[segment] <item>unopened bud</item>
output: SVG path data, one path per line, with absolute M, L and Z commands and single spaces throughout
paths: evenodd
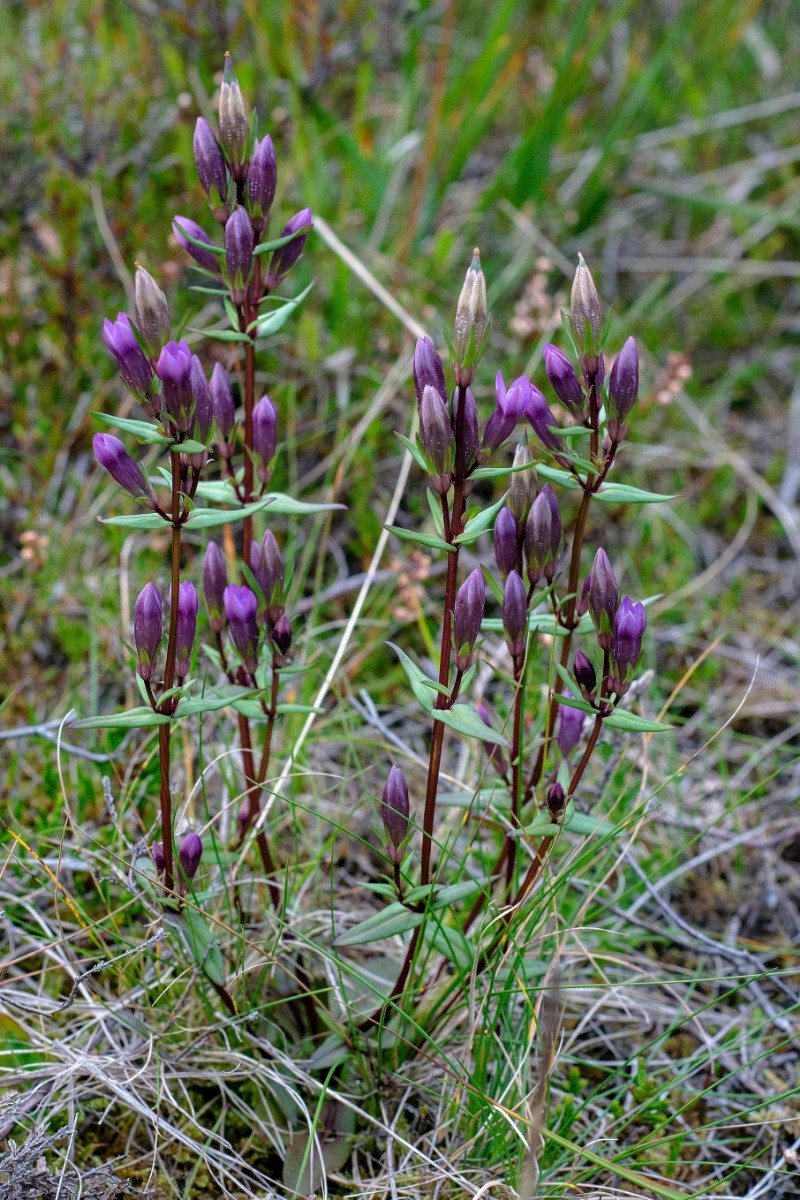
M 140 346 L 130 321 L 126 314 L 119 312 L 116 321 L 104 320 L 102 335 L 105 345 L 116 361 L 123 381 L 128 388 L 140 397 L 149 397 L 152 391 L 153 373 L 151 365 Z
M 413 375 L 415 391 L 418 404 L 421 403 L 423 391 L 426 386 L 431 386 L 440 396 L 443 402 L 447 404 L 447 391 L 442 361 L 431 340 L 427 336 L 417 340 L 413 360 Z
M 470 574 L 457 592 L 454 609 L 453 628 L 456 667 L 460 671 L 466 671 L 471 664 L 476 641 L 479 635 L 485 607 L 485 583 L 482 571 L 476 567 Z
M 133 459 L 118 438 L 109 434 L 99 433 L 93 437 L 93 449 L 96 460 L 109 474 L 119 486 L 135 498 L 147 500 L 151 506 L 155 506 L 155 497 L 139 466 Z
M 166 867 L 166 860 L 162 844 L 159 842 L 153 842 L 150 848 L 151 856 L 157 873 L 160 874 L 164 872 Z
M 198 608 L 198 597 L 193 583 L 186 581 L 179 585 L 178 596 L 176 634 L 176 651 L 175 672 L 180 681 L 189 673 L 191 655 L 195 639 Z
M 134 644 L 137 656 L 137 672 L 145 682 L 150 680 L 154 671 L 163 631 L 163 601 L 160 593 L 153 583 L 148 583 L 138 596 L 134 606 Z
M 564 808 L 566 798 L 563 786 L 559 782 L 555 782 L 548 791 L 547 800 L 548 807 L 551 817 L 555 819 L 560 815 Z
M 471 388 L 466 388 L 463 392 L 458 387 L 453 395 L 451 424 L 456 441 L 455 454 L 455 468 L 460 478 L 464 479 L 475 464 L 479 448 L 479 435 L 477 406 Z M 460 422 L 459 417 L 462 394 L 464 405 L 464 419 Z
M 225 278 L 229 288 L 232 302 L 239 305 L 245 301 L 252 268 L 255 237 L 252 224 L 245 208 L 240 205 L 234 211 L 225 226 L 225 261 L 226 267 Z
M 520 571 L 520 546 L 519 529 L 516 518 L 508 506 L 504 506 L 500 510 L 495 521 L 494 532 L 494 549 L 495 557 L 500 574 L 503 579 L 512 571 Z
M 134 306 L 136 323 L 146 349 L 151 358 L 155 358 L 170 337 L 170 320 L 169 311 L 165 295 L 148 272 L 141 268 L 136 269 L 134 284 Z
M 610 650 L 612 646 L 615 616 L 619 605 L 619 593 L 616 579 L 612 568 L 604 549 L 600 548 L 596 554 L 592 569 L 588 597 L 591 614 L 597 633 L 598 644 L 604 650 Z
M 260 234 L 266 224 L 275 195 L 277 179 L 277 161 L 272 138 L 268 135 L 256 144 L 248 167 L 247 194 L 253 229 Z
M 162 349 L 155 367 L 155 371 L 162 383 L 163 407 L 177 430 L 185 433 L 191 426 L 193 416 L 194 400 L 192 388 L 192 353 L 188 344 L 183 340 L 179 342 L 170 341 Z
M 419 446 L 425 458 L 431 478 L 432 488 L 441 495 L 445 495 L 451 483 L 455 445 L 450 419 L 445 402 L 432 385 L 425 385 L 419 410 Z
M 225 57 L 223 78 L 219 100 L 219 138 L 224 153 L 233 170 L 234 178 L 241 181 L 244 176 L 242 168 L 246 160 L 250 129 L 245 103 L 235 74 L 230 54 L 226 53 Z
M 527 406 L 525 414 L 530 422 L 533 429 L 543 446 L 552 451 L 557 452 L 563 449 L 561 440 L 554 431 L 559 428 L 559 424 L 549 407 L 544 396 L 539 389 L 531 385 Z
M 235 424 L 235 410 L 230 380 L 227 370 L 218 362 L 213 368 L 210 384 L 213 417 L 220 438 L 224 443 L 228 443 Z
M 507 504 L 520 526 L 524 526 L 531 506 L 536 496 L 536 474 L 532 465 L 534 461 L 532 453 L 526 440 L 517 446 L 513 463 L 514 468 L 530 467 L 530 469 L 518 469 L 512 472 L 510 482 Z
M 528 517 L 525 528 L 525 547 L 527 574 L 530 581 L 535 585 L 543 575 L 551 583 L 557 567 L 562 535 L 562 526 L 558 502 L 552 487 L 547 483 L 534 502 Z
M 199 117 L 196 123 L 193 141 L 193 149 L 198 176 L 208 199 L 214 217 L 221 223 L 225 222 L 229 214 L 227 203 L 228 189 L 228 176 L 223 154 L 211 127 L 203 117 Z
M 220 633 L 226 624 L 226 617 L 224 603 L 224 593 L 228 584 L 225 560 L 219 546 L 213 540 L 208 543 L 205 554 L 203 572 L 203 589 L 209 623 L 213 631 Z
M 640 602 L 635 604 L 626 595 L 621 601 L 614 620 L 613 640 L 611 650 L 611 661 L 610 684 L 612 690 L 620 697 L 627 692 L 631 680 L 640 660 L 643 636 L 647 625 L 647 616 L 644 607 Z
M 275 454 L 277 443 L 277 414 L 274 406 L 269 397 L 265 395 L 255 405 L 252 416 L 252 448 L 254 461 L 259 480 L 263 483 L 267 482 L 271 476 L 270 464 Z
M 599 296 L 591 274 L 582 255 L 578 254 L 579 263 L 574 279 L 571 292 L 570 318 L 577 342 L 579 351 L 588 355 L 599 355 L 600 339 L 602 328 L 602 311 Z
M 638 353 L 635 340 L 629 337 L 615 360 L 610 373 L 607 408 L 609 434 L 613 441 L 618 441 L 623 432 L 625 423 L 636 402 L 638 391 Z
M 480 253 L 476 247 L 456 308 L 453 345 L 454 349 L 456 382 L 459 386 L 468 387 L 473 380 L 488 337 L 489 317 L 485 278 L 481 268 Z
M 527 593 L 521 577 L 517 571 L 511 571 L 505 583 L 503 607 L 503 629 L 509 652 L 514 659 L 524 653 L 527 633 Z
M 191 384 L 194 407 L 193 412 L 193 425 L 190 432 L 193 439 L 205 445 L 208 441 L 213 417 L 210 388 L 201 363 L 197 355 L 192 355 L 192 361 Z M 198 453 L 188 455 L 190 464 L 194 469 L 199 471 L 204 465 L 207 460 L 207 453 Z
M 219 276 L 221 272 L 220 260 L 218 255 L 214 252 L 215 244 L 203 228 L 192 219 L 182 216 L 177 216 L 173 219 L 172 226 L 173 234 L 178 242 L 189 254 L 200 268 L 212 274 Z M 206 245 L 210 249 L 203 249 Z
M 196 832 L 190 832 L 181 842 L 179 850 L 179 861 L 184 874 L 187 880 L 191 880 L 197 872 L 203 852 L 202 840 Z
M 272 630 L 271 637 L 273 643 L 281 657 L 285 658 L 290 648 L 292 640 L 292 632 L 290 623 L 285 613 L 281 613 Z
M 399 851 L 407 837 L 409 824 L 410 808 L 408 787 L 404 774 L 400 768 L 392 765 L 383 791 L 380 807 L 382 821 L 392 849 Z
M 596 671 L 591 661 L 583 651 L 578 650 L 575 655 L 573 667 L 573 673 L 583 695 L 589 701 L 593 700 L 597 682 Z
M 260 544 L 254 540 L 251 547 L 250 567 L 264 597 L 264 618 L 268 627 L 272 628 L 283 613 L 284 562 L 279 546 L 272 531 L 267 529 Z
M 559 721 L 557 741 L 562 756 L 566 759 L 580 742 L 583 729 L 585 715 L 582 710 L 563 704 L 558 704 Z M 571 692 L 567 691 L 564 695 L 571 697 Z
M 569 359 L 554 345 L 546 344 L 543 351 L 545 370 L 557 397 L 573 416 L 580 419 L 583 417 L 585 405 L 584 393 L 577 375 Z
M 259 631 L 257 621 L 258 602 L 255 593 L 246 585 L 229 585 L 223 592 L 223 602 L 232 638 L 246 669 L 250 674 L 254 674 L 258 665 L 258 653 Z
M 269 291 L 279 284 L 301 256 L 304 246 L 313 223 L 313 215 L 310 207 L 306 207 L 291 217 L 282 230 L 280 238 L 292 237 L 291 241 L 275 250 L 272 255 L 265 283 Z

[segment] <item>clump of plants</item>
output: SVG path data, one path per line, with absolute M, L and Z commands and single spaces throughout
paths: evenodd
M 225 323 L 196 333 L 227 346 L 229 358 L 209 369 L 173 324 L 165 296 L 151 274 L 137 270 L 134 312 L 104 323 L 103 339 L 144 416 L 134 419 L 97 414 L 114 432 L 94 437 L 95 457 L 140 510 L 105 520 L 138 531 L 168 531 L 170 548 L 163 578 L 140 579 L 132 632 L 140 707 L 80 724 L 157 731 L 159 796 L 151 814 L 147 856 L 136 863 L 145 902 L 164 915 L 194 962 L 201 989 L 209 985 L 229 1015 L 231 1037 L 253 1030 L 252 1053 L 271 1039 L 307 1062 L 313 1078 L 336 1078 L 369 1101 L 377 1050 L 396 1066 L 434 1045 L 471 987 L 506 958 L 522 964 L 530 934 L 525 910 L 563 836 L 592 836 L 581 789 L 604 731 L 654 732 L 663 727 L 630 711 L 630 694 L 641 660 L 647 617 L 643 602 L 622 593 L 606 549 L 586 550 L 594 510 L 609 504 L 639 505 L 664 498 L 610 479 L 637 400 L 639 366 L 635 339 L 628 337 L 606 371 L 607 320 L 589 268 L 580 259 L 564 324 L 566 352 L 546 345 L 543 366 L 558 412 L 531 379 L 496 376 L 494 408 L 483 417 L 472 389 L 487 348 L 491 325 L 483 270 L 476 250 L 456 306 L 447 365 L 430 338 L 417 342 L 413 371 L 418 417 L 416 439 L 401 438 L 426 481 L 430 523 L 395 533 L 446 560 L 437 669 L 430 675 L 404 648 L 394 647 L 429 729 L 424 789 L 416 793 L 401 760 L 387 766 L 385 788 L 373 801 L 383 829 L 382 870 L 364 882 L 384 905 L 362 921 L 340 920 L 332 946 L 299 945 L 286 916 L 302 879 L 267 810 L 282 714 L 299 708 L 283 692 L 304 664 L 295 657 L 298 624 L 286 605 L 291 571 L 271 521 L 275 514 L 301 517 L 324 509 L 269 490 L 280 439 L 280 416 L 269 395 L 257 396 L 256 358 L 260 345 L 283 326 L 306 295 L 281 295 L 313 224 L 310 209 L 301 210 L 269 236 L 278 178 L 275 148 L 250 116 L 227 57 L 216 131 L 201 117 L 194 133 L 194 157 L 219 237 L 188 217 L 176 215 L 172 228 L 205 281 L 196 289 L 217 304 Z M 213 812 L 202 827 L 187 820 L 174 760 L 175 729 L 222 711 L 228 714 L 241 776 L 235 819 Z M 472 776 L 459 781 L 456 824 L 440 800 L 450 743 L 473 745 Z M 228 528 L 230 536 L 206 541 L 201 572 L 196 554 L 187 555 L 186 536 Z M 260 969 L 271 988 L 253 984 L 253 941 L 270 930 Z M 230 940 L 223 946 L 211 911 L 224 892 Z M 258 868 L 244 891 L 240 865 L 253 849 Z M 309 1167 L 310 1144 L 292 1167 L 295 1183 Z M 542 985 L 518 967 L 519 995 Z M 328 1124 L 339 1148 L 349 1145 L 335 1113 Z M 121 438 L 147 446 L 144 463 L 134 457 Z M 274 1101 L 291 1125 L 292 1108 L 278 1088 Z M 483 505 L 475 497 L 488 484 L 498 499 Z M 319 982 L 334 972 L 345 982 L 338 990 Z M 376 948 L 381 952 L 379 973 L 366 971 Z

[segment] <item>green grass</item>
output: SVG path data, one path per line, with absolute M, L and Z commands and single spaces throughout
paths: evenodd
M 97 525 L 96 516 L 123 508 L 89 460 L 93 410 L 118 411 L 120 394 L 98 334 L 103 318 L 122 309 L 136 260 L 159 276 L 179 317 L 202 303 L 168 230 L 172 214 L 205 212 L 190 152 L 195 115 L 209 110 L 224 49 L 278 147 L 280 217 L 309 203 L 410 316 L 440 338 L 476 243 L 487 274 L 495 326 L 475 394 L 486 411 L 496 368 L 542 380 L 541 345 L 561 338 L 559 317 L 578 250 L 585 254 L 613 311 L 610 345 L 635 332 L 643 357 L 642 401 L 621 468 L 633 484 L 679 495 L 670 507 L 602 510 L 588 541 L 606 544 L 633 595 L 655 595 L 640 710 L 654 716 L 675 687 L 669 737 L 613 736 L 587 778 L 586 806 L 609 823 L 605 832 L 563 835 L 541 885 L 515 919 L 513 936 L 477 981 L 450 925 L 423 944 L 419 978 L 450 956 L 445 976 L 464 990 L 449 1022 L 431 1005 L 370 1040 L 356 1030 L 398 968 L 401 943 L 337 952 L 332 938 L 385 904 L 364 886 L 385 876 L 374 808 L 388 758 L 399 754 L 420 797 L 428 737 L 387 639 L 421 657 L 440 623 L 440 581 L 375 579 L 322 712 L 294 762 L 302 715 L 281 724 L 278 761 L 291 766 L 270 829 L 293 871 L 286 925 L 262 912 L 244 859 L 239 866 L 249 923 L 242 927 L 232 890 L 210 864 L 231 860 L 222 811 L 234 822 L 241 786 L 224 713 L 176 743 L 191 815 L 209 825 L 201 897 L 248 1019 L 224 1024 L 181 933 L 163 921 L 144 868 L 158 778 L 154 742 L 136 735 L 62 733 L 86 758 L 40 735 L 3 738 L 0 894 L 6 942 L 0 986 L 0 1073 L 21 1107 L 0 1110 L 0 1127 L 20 1144 L 37 1123 L 54 1135 L 76 1122 L 70 1156 L 93 1196 L 91 1169 L 110 1160 L 132 1196 L 151 1185 L 159 1196 L 280 1195 L 309 1168 L 308 1130 L 330 1135 L 330 1193 L 464 1196 L 513 1194 L 530 1159 L 530 1096 L 544 1071 L 550 1098 L 537 1152 L 540 1196 L 789 1196 L 792 1186 L 782 1153 L 797 1140 L 797 843 L 797 540 L 793 499 L 779 503 L 793 452 L 786 431 L 797 357 L 800 102 L 793 102 L 799 39 L 792 4 L 695 0 L 677 7 L 640 2 L 443 5 L 124 4 L 61 0 L 49 5 L 6 4 L 1 13 L 4 177 L 0 203 L 0 592 L 4 732 L 135 704 L 124 597 L 165 564 L 165 546 Z M 277 402 L 286 439 L 275 487 L 308 499 L 337 498 L 348 511 L 308 522 L 278 521 L 294 569 L 293 596 L 312 607 L 293 699 L 311 704 L 338 648 L 359 584 L 318 603 L 310 598 L 368 569 L 395 485 L 412 414 L 408 332 L 319 233 L 311 240 L 290 290 L 316 283 L 309 299 L 259 359 L 259 383 Z M 298 1021 L 298 996 L 309 987 L 349 1048 L 335 1069 Z M 453 871 L 484 866 L 453 805 L 437 833 Z M 564 1019 L 553 1064 L 544 1060 L 541 1022 L 558 960 Z M 444 784 L 452 793 L 481 770 L 474 744 L 452 744 Z M 400 500 L 400 523 L 429 519 L 416 468 Z M 379 567 L 408 568 L 408 547 L 392 539 Z M 55 1177 L 63 1169 L 68 1136 L 43 1148 Z M 692 373 L 678 380 L 673 354 L 684 356 Z M 199 538 L 188 567 L 200 574 Z

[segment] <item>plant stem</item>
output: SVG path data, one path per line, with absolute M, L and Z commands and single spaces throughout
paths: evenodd
M 524 702 L 524 678 L 525 654 L 514 656 L 513 666 L 516 689 L 515 693 L 511 759 L 512 778 L 511 783 L 511 826 L 505 838 L 506 862 L 506 893 L 510 898 L 516 865 L 517 839 L 516 835 L 519 826 L 522 774 L 522 729 Z
M 260 795 L 261 787 L 256 773 L 249 721 L 243 714 L 238 714 L 238 724 L 245 776 L 248 787 L 248 810 L 245 831 L 254 823 L 260 812 Z M 256 841 L 265 871 L 270 899 L 277 912 L 280 906 L 280 887 L 275 877 L 276 869 L 265 830 L 261 829 L 256 834 Z
M 169 692 L 174 685 L 177 642 L 182 517 L 181 512 L 181 481 L 180 452 L 171 450 L 171 521 L 172 525 L 170 615 L 168 645 L 163 687 L 163 692 Z M 171 723 L 167 722 L 159 726 L 160 809 L 165 867 L 164 889 L 170 893 L 173 889 L 174 863 L 170 778 L 171 756 L 170 749 Z M 169 716 L 174 713 L 176 706 L 176 697 L 170 697 L 159 706 L 159 711 Z

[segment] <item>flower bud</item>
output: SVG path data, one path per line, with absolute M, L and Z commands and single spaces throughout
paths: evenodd
M 227 206 L 228 186 L 228 176 L 223 154 L 211 127 L 203 117 L 199 117 L 196 123 L 193 141 L 193 149 L 198 176 L 205 192 L 215 219 L 223 224 L 227 219 L 230 212 Z
M 259 480 L 263 483 L 267 482 L 271 473 L 269 465 L 275 454 L 277 443 L 277 414 L 274 406 L 269 397 L 264 395 L 253 408 L 252 421 L 253 425 L 252 438 L 253 457 Z
M 519 527 L 515 516 L 509 507 L 505 506 L 500 509 L 495 521 L 494 530 L 494 549 L 495 557 L 500 574 L 504 580 L 511 571 L 520 570 L 520 550 Z
M 245 208 L 240 205 L 234 211 L 225 226 L 225 245 L 226 281 L 229 287 L 233 304 L 241 304 L 245 301 L 252 267 L 255 238 L 252 224 Z
M 178 431 L 185 432 L 191 427 L 194 403 L 192 387 L 192 351 L 184 340 L 179 342 L 170 341 L 163 348 L 156 363 L 155 370 L 163 386 L 163 406 Z
M 162 844 L 159 842 L 153 842 L 150 848 L 151 856 L 157 873 L 160 874 L 164 872 L 166 867 L 166 861 Z
M 130 321 L 126 314 L 119 312 L 116 321 L 104 320 L 102 335 L 106 347 L 116 360 L 123 381 L 130 390 L 141 397 L 149 397 L 152 392 L 153 373 L 151 365 L 140 346 Z
M 556 819 L 561 813 L 564 807 L 566 798 L 563 786 L 559 782 L 555 782 L 548 791 L 547 802 L 551 818 Z
M 259 633 L 257 621 L 258 602 L 255 593 L 246 585 L 230 585 L 225 588 L 223 595 L 223 602 L 232 638 L 246 669 L 250 674 L 254 674 L 258 665 L 258 651 Z
M 418 404 L 420 404 L 425 386 L 431 386 L 440 396 L 445 404 L 447 403 L 447 391 L 442 361 L 431 340 L 428 336 L 418 339 L 416 344 L 413 361 L 413 372 L 414 386 Z
M 392 766 L 383 790 L 380 808 L 382 821 L 392 850 L 399 851 L 408 834 L 410 810 L 408 786 L 404 774 L 400 768 Z M 393 862 L 401 860 L 392 855 Z
M 192 359 L 191 386 L 194 406 L 193 411 L 193 426 L 190 432 L 193 439 L 206 445 L 208 441 L 213 417 L 210 388 L 201 363 L 197 356 L 193 354 Z M 188 455 L 190 464 L 196 471 L 202 469 L 208 457 L 205 452 Z
M 560 703 L 558 709 L 559 723 L 557 741 L 562 756 L 566 759 L 580 742 L 583 729 L 585 715 L 583 711 Z M 572 697 L 571 691 L 566 691 L 565 696 Z
M 198 597 L 193 583 L 186 581 L 179 585 L 178 595 L 176 634 L 176 661 L 175 668 L 178 679 L 182 681 L 189 672 L 191 655 L 195 639 L 198 608 Z
M 519 573 L 515 570 L 509 573 L 504 589 L 503 614 L 503 629 L 509 652 L 515 658 L 524 653 L 527 633 L 527 596 L 525 586 Z
M 596 671 L 591 661 L 583 651 L 578 650 L 575 655 L 573 667 L 573 674 L 585 699 L 589 701 L 593 700 L 597 682 Z
M 561 402 L 574 417 L 583 419 L 585 404 L 584 393 L 577 375 L 570 361 L 562 351 L 552 344 L 546 344 L 543 351 L 545 370 L 552 387 Z
M 134 641 L 137 657 L 137 672 L 146 683 L 152 677 L 163 632 L 163 601 L 161 595 L 153 583 L 148 583 L 138 596 L 134 606 Z
M 281 613 L 274 625 L 271 635 L 271 639 L 279 654 L 283 659 L 288 653 L 292 639 L 292 632 L 290 623 L 285 613 Z
M 292 236 L 292 240 L 273 252 L 265 283 L 267 290 L 271 290 L 278 285 L 301 256 L 309 232 L 312 226 L 313 215 L 310 207 L 306 207 L 290 218 L 281 232 L 280 238 Z
M 438 494 L 445 495 L 451 483 L 455 445 L 450 419 L 445 402 L 432 385 L 425 385 L 419 410 L 420 429 L 418 443 L 427 463 L 432 486 Z
M 196 873 L 200 863 L 203 851 L 202 840 L 196 832 L 191 832 L 182 839 L 179 849 L 179 858 L 181 867 L 187 880 L 191 880 Z
M 235 76 L 231 55 L 226 52 L 225 57 L 223 78 L 219 100 L 219 134 L 220 142 L 226 158 L 233 168 L 233 177 L 240 181 L 244 178 L 243 165 L 245 164 L 250 131 L 248 117 L 241 90 Z
M 208 544 L 205 552 L 203 574 L 203 590 L 209 622 L 212 630 L 217 633 L 221 632 L 226 622 L 224 602 L 224 592 L 228 585 L 226 565 L 224 557 L 217 543 L 212 540 Z
M 284 562 L 280 549 L 272 531 L 267 529 L 260 544 L 254 541 L 251 546 L 251 554 L 250 567 L 255 578 L 264 595 L 264 618 L 268 627 L 272 628 L 283 613 Z
M 235 421 L 235 410 L 230 380 L 227 371 L 220 363 L 216 363 L 213 369 L 210 384 L 211 401 L 214 420 L 220 439 L 227 444 L 234 429 Z
M 456 667 L 460 671 L 466 671 L 471 664 L 476 640 L 479 635 L 485 607 L 485 584 L 483 574 L 479 568 L 475 568 L 470 574 L 457 592 L 454 609 L 453 628 Z
M 610 650 L 612 646 L 615 614 L 619 605 L 619 595 L 617 583 L 613 570 L 604 549 L 600 548 L 596 554 L 592 569 L 588 596 L 589 608 L 597 633 L 598 644 L 604 650 Z
M 642 640 L 647 624 L 647 616 L 644 607 L 641 603 L 634 604 L 628 596 L 624 596 L 615 615 L 611 656 L 610 687 L 619 697 L 626 693 L 641 656 Z
M 277 178 L 277 164 L 275 150 L 271 137 L 268 135 L 255 145 L 248 169 L 247 190 L 249 209 L 254 230 L 259 234 L 265 227 L 275 195 Z
M 93 451 L 97 461 L 111 476 L 118 485 L 135 498 L 147 499 L 151 506 L 155 506 L 155 496 L 141 469 L 126 450 L 122 442 L 111 434 L 98 433 L 93 438 Z
M 177 216 L 173 219 L 172 226 L 173 234 L 178 242 L 189 254 L 200 268 L 217 276 L 221 274 L 220 260 L 216 253 L 211 249 L 206 250 L 194 243 L 198 242 L 213 248 L 215 244 L 203 228 L 192 219 L 182 216 Z
M 459 431 L 459 415 L 462 391 L 457 388 L 453 396 L 451 425 L 456 442 L 455 454 L 456 458 L 455 465 L 460 478 L 464 479 L 475 464 L 478 455 L 479 439 L 477 406 L 472 391 L 467 387 L 464 392 L 464 417 L 461 429 Z
M 515 452 L 513 467 L 519 468 L 530 464 L 531 469 L 513 471 L 511 475 L 507 505 L 515 517 L 519 526 L 524 526 L 531 506 L 536 496 L 536 474 L 532 466 L 534 459 L 526 440 L 518 445 Z
M 629 337 L 614 361 L 610 375 L 607 406 L 609 435 L 615 442 L 622 435 L 625 423 L 636 402 L 638 391 L 638 353 L 634 337 Z
M 170 318 L 166 298 L 151 275 L 140 267 L 136 269 L 134 284 L 134 307 L 136 323 L 146 349 L 151 358 L 155 358 L 170 335 Z
M 527 573 L 531 583 L 535 585 L 543 574 L 550 583 L 556 571 L 561 542 L 562 526 L 558 501 L 552 488 L 548 483 L 534 501 L 525 526 L 525 549 Z
M 559 428 L 558 422 L 551 411 L 543 394 L 532 384 L 528 396 L 525 414 L 530 422 L 533 429 L 542 444 L 548 449 L 558 453 L 562 448 L 561 440 L 553 430 Z
M 488 336 L 489 318 L 485 278 L 481 268 L 480 255 L 476 247 L 456 308 L 453 344 L 454 352 L 456 381 L 459 386 L 468 387 L 472 382 Z
M 578 254 L 579 262 L 573 282 L 571 293 L 570 319 L 576 338 L 579 351 L 588 355 L 599 355 L 600 339 L 602 328 L 602 311 L 599 296 L 591 274 L 582 255 Z

